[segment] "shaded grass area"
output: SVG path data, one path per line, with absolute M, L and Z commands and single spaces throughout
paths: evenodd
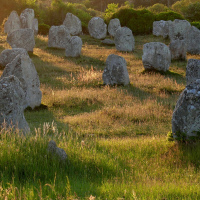
M 152 35 L 135 37 L 135 51 L 127 53 L 117 51 L 114 47 L 102 45 L 100 40 L 93 39 L 86 35 L 82 36 L 83 43 L 82 54 L 79 58 L 66 58 L 64 49 L 48 48 L 48 38 L 43 36 L 37 36 L 34 51 L 30 56 L 37 70 L 40 79 L 42 95 L 42 106 L 33 110 L 29 109 L 25 110 L 25 117 L 31 129 L 31 134 L 27 137 L 22 137 L 11 131 L 0 130 L 0 199 L 87 199 L 91 198 L 102 199 L 200 199 L 200 190 L 198 185 L 200 181 L 199 170 L 199 159 L 200 151 L 199 142 L 193 145 L 170 143 L 166 140 L 167 133 L 171 131 L 171 117 L 178 98 L 186 83 L 185 75 L 187 61 L 172 61 L 169 71 L 164 73 L 153 71 L 145 71 L 142 64 L 142 50 L 144 42 L 159 41 L 169 45 L 169 41 Z M 102 76 L 106 60 L 109 54 L 116 54 L 126 59 L 130 80 L 129 86 L 117 86 L 111 87 L 103 85 Z M 47 152 L 47 146 L 50 139 L 55 140 L 58 146 L 64 149 L 67 153 L 69 162 L 64 165 L 60 164 L 55 158 L 50 158 Z M 8 47 L 5 35 L 0 35 L 0 52 Z M 200 60 L 200 56 L 187 55 L 187 58 L 196 58 Z

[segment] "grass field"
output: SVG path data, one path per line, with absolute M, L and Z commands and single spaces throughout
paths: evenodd
M 31 57 L 35 65 L 40 79 L 42 94 L 42 106 L 34 110 L 27 109 L 24 114 L 31 129 L 31 134 L 26 137 L 21 136 L 13 130 L 2 129 L 0 133 L 0 199 L 100 199 L 115 200 L 130 199 L 200 199 L 200 174 L 199 170 L 200 164 L 200 146 L 198 142 L 194 144 L 179 144 L 167 141 L 167 135 L 171 130 L 171 120 L 174 107 L 181 92 L 185 87 L 186 81 L 185 76 L 187 61 L 173 61 L 168 72 L 164 73 L 144 71 L 142 63 L 142 52 L 143 44 L 152 41 L 159 41 L 169 45 L 169 41 L 151 35 L 135 36 L 136 45 L 134 52 L 128 53 L 119 52 L 113 47 L 101 45 L 100 40 L 93 39 L 86 35 L 81 36 L 83 42 L 82 55 L 78 58 L 66 58 L 64 50 L 47 48 L 48 38 L 43 36 L 37 36 L 34 51 Z M 130 80 L 130 85 L 124 87 L 120 86 L 111 87 L 103 85 L 102 76 L 106 59 L 111 54 L 116 54 L 122 56 L 126 59 Z M 51 139 L 55 140 L 58 146 L 64 149 L 67 153 L 69 162 L 65 165 L 61 164 L 55 159 L 50 158 L 47 153 L 47 145 Z M 0 52 L 10 47 L 6 42 L 6 35 L 0 34 Z M 187 55 L 187 59 L 192 58 L 200 59 L 200 56 Z M 1 75 L 4 70 L 0 70 Z

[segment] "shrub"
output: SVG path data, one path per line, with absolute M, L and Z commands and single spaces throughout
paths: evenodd
M 126 26 L 132 30 L 133 32 L 133 34 L 148 34 L 152 32 L 153 24 L 153 23 L 155 20 L 155 15 L 151 12 L 145 9 L 139 10 L 137 10 L 125 8 L 126 9 L 119 9 L 119 11 L 114 14 L 113 14 L 112 18 L 117 18 L 120 20 L 121 26 Z
M 159 3 L 155 4 L 154 5 L 147 8 L 148 10 L 156 14 L 163 12 L 165 12 L 169 11 L 169 9 L 166 5 Z
M 196 28 L 200 29 L 200 22 L 192 22 L 191 25 L 196 27 Z
M 176 19 L 180 19 L 183 20 L 184 18 L 181 14 L 171 11 L 167 12 L 163 12 L 156 15 L 156 21 L 165 20 L 166 21 L 171 20 L 172 21 Z
M 194 2 L 196 3 L 192 3 L 187 6 L 183 8 L 183 13 L 185 18 L 190 21 L 200 21 L 200 2 Z
M 39 24 L 38 27 L 38 34 L 44 35 L 48 35 L 50 27 L 49 25 L 45 24 Z

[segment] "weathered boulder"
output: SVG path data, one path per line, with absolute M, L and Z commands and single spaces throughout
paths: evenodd
M 187 52 L 191 54 L 200 54 L 200 30 L 197 28 L 193 26 L 192 26 L 189 31 L 187 43 Z
M 52 26 L 49 31 L 48 46 L 48 47 L 52 47 L 64 49 L 69 45 L 69 41 L 71 37 L 70 33 L 69 32 L 65 26 L 63 25 L 59 26 Z
M 106 66 L 105 68 L 102 76 L 104 84 L 109 85 L 128 85 L 130 82 L 128 73 L 125 59 L 123 57 L 116 55 L 113 54 L 109 55 L 106 61 Z
M 159 21 L 154 21 L 153 24 L 153 35 L 158 36 L 162 36 L 163 38 L 167 38 L 168 35 L 169 37 L 169 27 L 172 22 L 173 21 L 168 20 L 170 21 L 166 21 L 163 20 Z
M 106 37 L 107 33 L 107 25 L 105 24 L 103 19 L 99 17 L 94 17 L 89 21 L 88 26 L 88 30 L 91 37 L 98 39 L 104 39 Z
M 176 39 L 177 40 L 172 40 L 170 43 L 169 47 L 171 54 L 171 59 L 174 60 L 186 60 L 187 49 L 187 45 L 185 41 L 184 40 Z
M 66 57 L 77 57 L 81 55 L 82 43 L 82 39 L 80 37 L 76 36 L 72 36 L 69 41 L 69 43 L 66 47 L 65 52 Z
M 114 18 L 116 19 L 111 19 L 108 26 L 108 32 L 110 35 L 114 37 L 117 29 L 120 27 L 121 27 L 121 26 L 120 22 L 118 18 Z
M 180 136 L 185 136 L 188 138 L 192 136 L 198 136 L 199 138 L 200 128 L 200 79 L 197 79 L 196 81 L 186 86 L 186 87 L 181 94 L 174 109 L 172 119 L 172 131 L 174 138 L 176 138 Z
M 142 59 L 143 65 L 145 69 L 155 69 L 159 71 L 166 71 L 168 70 L 171 63 L 171 56 L 170 51 L 168 46 L 162 43 L 158 42 L 152 42 L 144 44 L 143 49 L 143 54 Z
M 32 29 L 34 30 L 34 34 L 37 35 L 38 33 L 38 19 L 34 18 L 33 20 Z
M 82 27 L 81 20 L 76 16 L 71 13 L 67 13 L 65 19 L 63 23 L 64 27 L 65 25 L 71 35 L 80 35 L 82 32 Z
M 115 44 L 114 40 L 110 39 L 105 39 L 101 41 L 102 44 L 109 45 L 115 45 Z
M 8 34 L 16 30 L 21 29 L 21 22 L 19 17 L 16 11 L 12 11 L 4 25 L 4 32 Z
M 30 52 L 33 52 L 33 49 L 35 45 L 34 32 L 32 29 L 19 29 L 14 31 L 9 34 L 8 34 L 7 38 L 7 42 L 9 43 L 12 48 L 23 48 Z
M 34 65 L 32 62 L 32 61 L 28 55 L 22 54 L 24 55 L 18 55 L 11 63 L 7 64 L 5 68 L 1 77 L 1 78 L 11 76 L 9 75 L 13 75 L 18 78 L 21 83 L 22 87 L 24 91 L 26 100 L 26 104 L 22 106 L 25 108 L 24 109 L 29 106 L 33 109 L 35 107 L 40 105 L 41 104 L 41 100 L 42 94 L 40 90 L 40 83 L 38 75 Z
M 33 29 L 34 17 L 35 17 L 34 10 L 32 9 L 26 8 L 25 11 L 24 9 L 20 15 L 20 17 L 22 28 L 26 28 Z
M 187 43 L 187 40 L 190 28 L 191 28 L 191 24 L 186 20 L 182 20 L 176 19 L 170 24 L 169 29 L 169 36 L 170 40 L 177 40 L 177 39 L 181 40 L 185 40 Z
M 26 121 L 24 115 L 24 104 L 26 104 L 26 100 L 24 90 L 22 89 L 20 81 L 14 76 L 8 76 L 10 77 L 5 77 L 0 79 L 0 122 L 1 126 L 5 121 L 7 127 L 12 127 L 22 129 L 24 133 L 29 132 L 30 129 L 27 122 Z
M 129 52 L 134 50 L 135 46 L 135 40 L 131 30 L 129 28 L 125 27 L 120 27 L 122 28 L 118 28 L 115 35 L 114 40 L 116 49 L 119 51 L 127 51 Z
M 55 156 L 60 161 L 63 163 L 65 163 L 67 160 L 67 156 L 66 152 L 62 149 L 58 147 L 57 146 L 55 141 L 51 140 L 48 145 L 48 149 L 47 150 L 48 152 L 51 156 Z
M 1 52 L 0 57 L 0 66 L 5 67 L 7 64 L 12 62 L 17 55 L 22 55 L 24 54 L 28 56 L 28 54 L 26 50 L 22 48 L 14 48 L 12 49 L 6 49 Z
M 196 79 L 200 79 L 200 60 L 196 59 L 189 59 L 187 64 L 186 71 L 186 77 L 187 85 L 188 85 L 196 81 Z

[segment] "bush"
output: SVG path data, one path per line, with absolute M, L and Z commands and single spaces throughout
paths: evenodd
M 39 24 L 38 27 L 38 34 L 44 35 L 48 35 L 50 27 L 49 25 L 45 24 Z
M 194 2 L 196 3 L 192 3 L 187 6 L 183 8 L 183 13 L 185 18 L 190 21 L 200 21 L 200 2 Z
M 165 12 L 169 11 L 169 9 L 166 5 L 159 3 L 155 4 L 154 5 L 147 8 L 148 10 L 156 14 L 163 12 Z
M 175 19 L 179 19 L 183 20 L 184 18 L 181 14 L 171 11 L 167 12 L 163 12 L 156 15 L 156 21 L 165 20 L 163 21 L 168 21 L 169 20 L 174 21 Z
M 112 20 L 113 18 L 117 18 L 120 20 L 121 26 L 126 26 L 132 30 L 133 34 L 147 34 L 152 33 L 153 23 L 155 20 L 155 15 L 151 12 L 145 9 L 139 10 L 137 10 L 125 8 L 126 9 L 119 9 L 119 11 L 114 14 L 113 13 Z
M 191 25 L 196 27 L 196 28 L 200 29 L 200 22 L 192 22 Z

